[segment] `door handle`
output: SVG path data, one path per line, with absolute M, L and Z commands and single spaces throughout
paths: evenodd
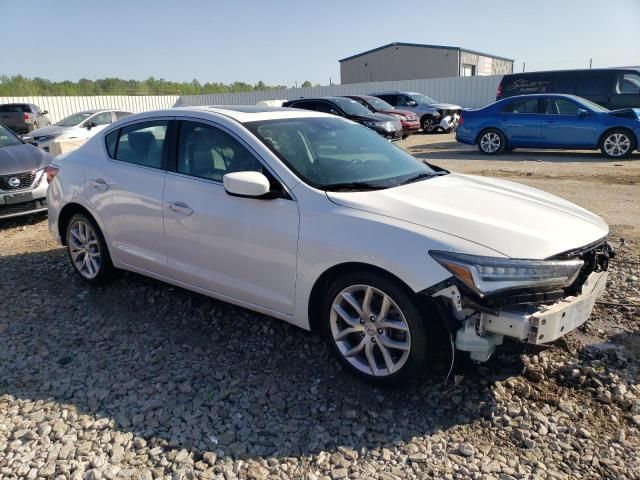
M 172 211 L 180 213 L 185 215 L 188 216 L 192 215 L 194 211 L 185 203 L 180 201 L 176 202 L 171 202 L 167 203 L 167 207 Z
M 102 178 L 98 178 L 98 179 L 91 180 L 91 185 L 96 189 L 101 191 L 105 191 L 109 189 L 110 187 L 108 183 L 103 179 Z

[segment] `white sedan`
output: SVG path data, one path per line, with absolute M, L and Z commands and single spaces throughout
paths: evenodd
M 85 140 L 93 136 L 108 126 L 115 121 L 131 115 L 133 113 L 119 110 L 93 109 L 75 113 L 67 117 L 52 125 L 34 130 L 28 135 L 34 139 L 33 144 L 38 147 L 48 152 L 51 144 L 54 140 L 73 139 Z
M 49 229 L 55 238 L 67 247 L 72 266 L 85 281 L 96 284 L 109 280 L 118 269 L 133 271 L 323 333 L 339 361 L 366 380 L 390 384 L 417 374 L 434 348 L 432 326 L 445 325 L 456 348 L 477 361 L 486 361 L 505 336 L 536 344 L 554 340 L 585 322 L 605 284 L 610 249 L 606 241 L 608 227 L 599 217 L 571 203 L 547 193 L 507 181 L 456 174 L 419 161 L 370 130 L 345 119 L 312 111 L 254 106 L 250 107 L 189 107 L 133 115 L 111 125 L 80 148 L 58 158 L 48 172 Z

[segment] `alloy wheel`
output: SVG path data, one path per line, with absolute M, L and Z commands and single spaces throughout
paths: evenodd
M 409 326 L 404 314 L 393 299 L 382 291 L 369 285 L 353 285 L 342 290 L 333 301 L 330 316 L 330 326 L 333 339 L 340 353 L 350 365 L 361 372 L 378 377 L 388 376 L 399 371 L 406 364 L 411 348 L 411 338 Z
M 436 128 L 436 124 L 433 118 L 425 118 L 422 125 L 423 131 L 427 132 L 431 132 Z
M 497 133 L 493 132 L 487 132 L 481 137 L 480 144 L 481 149 L 485 152 L 490 153 L 494 153 L 499 150 L 501 145 L 501 141 L 500 137 Z
M 101 263 L 101 256 L 100 247 L 97 236 L 91 225 L 79 220 L 71 224 L 68 242 L 70 256 L 77 271 L 84 277 L 88 279 L 92 279 L 96 277 L 100 271 Z
M 629 137 L 623 133 L 613 133 L 605 139 L 603 148 L 608 155 L 612 157 L 617 157 L 624 156 L 629 151 L 631 144 Z

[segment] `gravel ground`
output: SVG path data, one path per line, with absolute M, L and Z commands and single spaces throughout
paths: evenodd
M 362 384 L 343 371 L 317 336 L 276 320 L 132 274 L 125 274 L 108 287 L 89 288 L 72 273 L 65 252 L 50 239 L 44 219 L 0 223 L 0 478 L 114 479 L 119 478 L 313 479 L 532 478 L 537 479 L 640 478 L 640 244 L 632 235 L 620 248 L 612 265 L 607 290 L 588 323 L 551 347 L 537 348 L 509 344 L 484 365 L 460 367 L 447 383 L 440 369 L 430 368 L 420 380 L 394 390 L 381 390 Z M 625 236 L 638 225 L 614 226 L 614 239 Z

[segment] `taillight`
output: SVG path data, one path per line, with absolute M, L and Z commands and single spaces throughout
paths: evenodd
M 45 168 L 46 177 L 48 183 L 51 183 L 59 171 L 59 167 L 58 167 L 54 165 L 50 165 Z
M 24 121 L 26 122 L 30 122 L 31 120 L 29 113 L 26 113 L 25 111 L 24 116 Z
M 501 82 L 498 86 L 496 95 L 496 99 L 500 99 L 502 94 L 502 85 Z

